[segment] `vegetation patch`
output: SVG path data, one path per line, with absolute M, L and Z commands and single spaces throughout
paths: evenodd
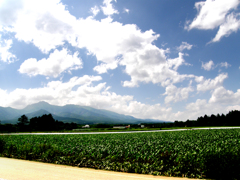
M 32 160 L 83 167 L 87 167 L 117 171 L 135 173 L 196 178 L 227 179 L 240 179 L 240 151 L 240 129 L 225 129 L 223 130 L 193 130 L 173 132 L 159 132 L 128 134 L 104 134 L 82 135 L 12 135 L 0 137 L 0 142 L 5 142 L 0 154 L 1 156 Z

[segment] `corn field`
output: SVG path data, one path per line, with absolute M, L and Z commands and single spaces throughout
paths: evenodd
M 0 136 L 0 155 L 4 157 L 8 157 L 60 164 L 64 164 L 74 166 L 125 172 L 182 177 L 201 178 L 226 179 L 240 179 L 240 129 L 225 129 L 223 130 L 195 130 L 171 132 L 159 132 L 120 134 L 65 135 L 16 135 Z

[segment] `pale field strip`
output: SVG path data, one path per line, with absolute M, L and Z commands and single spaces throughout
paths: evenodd
M 128 133 L 143 133 L 156 132 L 160 132 L 175 131 L 198 130 L 203 130 L 220 129 L 240 129 L 240 127 L 214 127 L 210 128 L 208 127 L 206 128 L 200 128 L 184 129 L 178 129 L 162 130 L 157 130 L 141 131 L 126 131 L 110 132 L 63 132 L 57 133 L 59 132 L 53 133 L 4 133 L 0 134 L 1 135 L 59 135 L 76 134 L 111 134 Z

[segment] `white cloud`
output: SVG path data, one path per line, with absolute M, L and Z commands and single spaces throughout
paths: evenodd
M 181 52 L 186 49 L 189 50 L 191 49 L 193 45 L 189 44 L 186 42 L 182 42 L 182 43 L 178 48 L 177 46 L 177 50 Z
M 226 111 L 225 107 L 218 104 L 213 104 L 206 101 L 208 100 L 202 99 L 197 99 L 196 102 L 190 103 L 186 106 L 186 110 L 181 112 L 176 113 L 175 116 L 176 119 L 184 120 L 188 119 L 192 120 L 196 120 L 198 117 L 203 116 L 206 114 L 208 115 L 222 113 L 226 113 Z
M 215 115 L 219 113 L 220 114 L 224 113 L 225 114 L 232 110 L 240 110 L 240 89 L 239 89 L 234 93 L 233 91 L 227 90 L 223 87 L 219 85 L 212 93 L 211 97 L 208 102 L 206 99 L 197 99 L 196 102 L 190 103 L 186 106 L 186 110 L 181 112 L 175 113 L 171 118 L 175 117 L 176 119 L 180 119 L 184 120 L 189 119 L 197 119 L 197 117 L 203 116 L 206 114 L 208 115 L 215 114 Z
M 232 32 L 237 32 L 240 28 L 240 19 L 237 19 L 237 18 L 240 14 L 240 13 L 236 15 L 232 13 L 229 15 L 228 15 L 224 23 L 220 25 L 219 29 L 216 35 L 210 42 L 216 42 L 220 41 L 221 38 L 225 36 L 225 37 L 229 36 Z
M 156 104 L 152 105 L 146 104 L 136 101 L 130 101 L 126 104 L 116 104 L 112 106 L 111 110 L 128 115 L 131 115 L 138 118 L 149 118 L 163 120 L 171 121 L 169 118 L 169 117 L 172 112 L 172 108 L 169 108 L 163 107 L 159 104 Z
M 3 39 L 2 38 L 0 34 L 0 61 L 2 61 L 7 63 L 11 63 L 17 60 L 16 56 L 9 51 L 11 49 L 12 45 L 12 40 L 8 39 L 9 40 Z
M 240 105 L 235 105 L 233 106 L 228 106 L 226 110 L 227 110 L 227 112 L 234 110 L 236 110 L 240 111 Z
M 195 81 L 199 83 L 197 86 L 197 90 L 200 91 L 206 91 L 215 89 L 221 86 L 222 86 L 223 81 L 228 77 L 228 74 L 226 73 L 222 73 L 220 74 L 216 77 L 213 79 L 206 79 L 201 76 L 200 77 L 196 77 L 195 80 Z
M 195 120 L 201 116 L 215 114 L 215 115 L 219 113 L 220 114 L 224 113 L 225 114 L 232 110 L 240 110 L 240 89 L 238 89 L 235 93 L 231 91 L 227 90 L 221 86 L 216 89 L 215 90 L 212 94 L 212 95 L 208 102 L 206 99 L 198 99 L 194 102 L 187 104 L 185 110 L 174 113 L 169 116 L 169 119 L 183 120 L 184 122 L 186 119 Z
M 20 41 L 23 41 L 28 43 L 31 42 L 43 52 L 48 53 L 51 49 L 55 49 L 59 45 L 63 45 L 65 40 L 70 41 L 74 40 L 73 34 L 72 25 L 76 23 L 76 18 L 73 16 L 66 10 L 64 5 L 58 0 L 50 0 L 52 1 L 44 0 L 34 0 L 36 1 L 28 0 L 24 0 L 16 2 L 11 0 L 9 1 L 1 1 L 0 8 L 0 26 L 8 27 L 8 30 L 14 33 L 16 38 Z
M 167 86 L 167 85 L 183 81 L 184 79 L 193 77 L 193 75 L 182 75 L 177 72 L 178 66 L 185 64 L 185 60 L 183 58 L 183 54 L 179 52 L 179 57 L 172 59 L 166 59 L 165 53 L 169 51 L 167 50 L 160 49 L 153 45 L 149 45 L 135 52 L 127 53 L 123 56 L 123 60 L 119 63 L 126 66 L 126 73 L 131 76 L 131 81 L 124 81 L 123 86 L 133 87 L 138 86 L 139 82 L 149 83 L 150 82 L 155 83 L 153 84 L 161 83 L 162 86 Z
M 159 35 L 157 35 L 151 30 L 145 32 L 141 32 L 136 25 L 132 24 L 128 24 L 124 25 L 118 22 L 112 22 L 112 18 L 108 17 L 99 21 L 91 18 L 83 19 L 79 20 L 75 29 L 77 38 L 76 44 L 72 44 L 80 48 L 86 47 L 90 54 L 96 55 L 97 60 L 106 63 L 111 63 L 115 61 L 120 56 L 129 52 L 134 52 L 148 44 L 149 44 L 153 41 L 159 37 Z
M 118 61 L 114 61 L 111 63 L 102 63 L 99 65 L 94 67 L 94 70 L 98 72 L 99 74 L 106 73 L 109 69 L 112 70 L 118 67 Z
M 180 65 L 186 65 L 182 53 L 179 53 L 179 57 L 172 59 L 167 59 L 165 55 L 170 50 L 166 49 L 166 50 L 156 47 L 153 43 L 160 35 L 156 34 L 151 30 L 143 32 L 134 24 L 128 24 L 124 25 L 118 22 L 112 22 L 112 18 L 109 17 L 98 21 L 92 18 L 82 19 L 78 21 L 79 28 L 76 27 L 77 37 L 76 45 L 80 48 L 86 47 L 90 54 L 95 55 L 100 65 L 93 69 L 99 73 L 105 73 L 109 69 L 113 69 L 117 67 L 116 61 L 119 61 L 119 65 L 125 66 L 125 72 L 131 77 L 131 81 L 127 81 L 123 82 L 123 86 L 133 87 L 138 85 L 139 82 L 150 83 L 148 82 L 156 83 L 169 84 L 170 82 L 165 81 L 170 81 L 173 83 L 179 82 L 190 76 L 188 75 L 181 75 L 176 72 Z
M 184 65 L 188 65 L 186 66 L 192 65 L 187 63 L 186 63 L 184 59 L 183 60 L 183 56 L 186 55 L 182 53 L 178 53 L 178 55 L 179 57 L 172 59 L 168 59 L 167 61 L 169 68 L 171 68 L 175 70 L 176 72 L 177 70 L 179 67 L 179 66 Z
M 119 12 L 113 8 L 111 0 L 104 1 L 104 7 L 101 7 L 103 11 L 108 17 L 99 21 L 93 18 L 98 14 L 99 10 L 96 6 L 91 9 L 93 15 L 85 19 L 81 18 L 77 19 L 68 12 L 63 4 L 58 0 L 49 1 L 45 0 L 23 0 L 11 5 L 12 1 L 4 1 L 4 5 L 0 6 L 0 26 L 8 27 L 10 31 L 16 34 L 16 38 L 25 42 L 32 43 L 43 52 L 46 53 L 62 45 L 67 41 L 74 47 L 82 48 L 86 48 L 90 54 L 95 55 L 99 64 L 93 69 L 100 74 L 116 68 L 120 65 L 125 68 L 125 73 L 129 75 L 132 80 L 123 82 L 123 86 L 133 87 L 137 86 L 141 83 L 149 83 L 160 84 L 166 88 L 166 94 L 165 103 L 175 102 L 185 100 L 193 90 L 192 86 L 181 88 L 176 87 L 174 84 L 193 77 L 197 83 L 197 91 L 203 91 L 212 90 L 212 97 L 218 97 L 218 100 L 213 98 L 209 103 L 207 100 L 198 100 L 194 103 L 187 105 L 186 111 L 173 113 L 171 108 L 167 108 L 159 104 L 149 105 L 133 100 L 133 96 L 119 95 L 110 91 L 110 87 L 106 86 L 106 83 L 99 83 L 93 86 L 92 82 L 101 80 L 101 76 L 85 76 L 80 78 L 76 77 L 72 78 L 69 82 L 55 81 L 51 81 L 44 87 L 29 89 L 16 89 L 10 92 L 0 89 L 0 105 L 5 106 L 20 107 L 43 100 L 55 105 L 76 104 L 90 106 L 98 108 L 103 108 L 117 112 L 142 118 L 155 118 L 167 120 L 173 120 L 179 118 L 186 120 L 188 116 L 193 118 L 197 115 L 202 115 L 206 112 L 215 112 L 223 110 L 223 107 L 217 104 L 220 98 L 220 93 L 213 90 L 219 88 L 228 75 L 223 73 L 219 75 L 214 79 L 206 79 L 202 76 L 197 77 L 193 75 L 185 74 L 179 74 L 177 71 L 180 66 L 185 65 L 189 65 L 185 62 L 183 53 L 179 53 L 178 57 L 170 59 L 165 55 L 170 51 L 167 49 L 161 49 L 154 45 L 154 41 L 158 39 L 160 35 L 155 33 L 154 30 L 142 31 L 134 24 L 124 24 L 114 21 L 110 16 Z M 72 56 L 64 49 L 61 51 L 56 50 L 46 59 L 27 59 L 20 67 L 19 72 L 32 76 L 40 75 L 57 77 L 63 72 L 81 68 L 83 65 L 76 52 Z M 226 10 L 221 10 L 222 6 L 220 6 L 219 12 L 214 12 L 219 16 L 224 17 L 222 20 L 218 18 L 206 19 L 202 15 L 198 24 L 192 22 L 192 28 L 209 29 L 223 25 L 227 20 L 229 10 L 232 6 Z M 178 51 L 189 50 L 193 47 L 185 41 L 178 47 Z M 207 10 L 204 1 L 197 6 L 201 12 L 205 8 L 206 16 L 210 18 L 211 12 Z M 206 69 L 210 69 L 214 68 L 214 63 L 209 61 L 203 65 Z M 225 68 L 230 66 L 227 62 L 216 65 Z M 227 91 L 228 97 L 239 97 Z M 237 103 L 233 104 L 227 108 L 237 107 Z
M 211 97 L 209 101 L 211 103 L 219 103 L 228 105 L 232 104 L 230 105 L 239 105 L 240 103 L 240 90 L 239 88 L 235 94 L 234 92 L 230 90 L 226 90 L 224 87 L 220 86 L 221 87 L 216 88 L 213 92 Z
M 82 77 L 75 77 L 71 78 L 68 82 L 57 81 L 53 81 L 49 82 L 46 86 L 38 88 L 26 89 L 16 89 L 10 92 L 0 89 L 0 106 L 6 107 L 10 106 L 14 108 L 23 108 L 28 105 L 34 103 L 41 101 L 45 101 L 51 104 L 56 105 L 61 105 L 72 104 L 79 105 L 90 106 L 95 108 L 106 109 L 120 113 L 134 116 L 138 118 L 147 118 L 164 119 L 169 120 L 168 118 L 171 113 L 172 108 L 167 108 L 163 107 L 159 104 L 150 105 L 139 102 L 133 100 L 133 96 L 123 95 L 119 95 L 115 93 L 110 91 L 110 87 L 106 86 L 106 83 L 100 83 L 94 86 L 92 82 L 97 82 L 103 79 L 99 76 L 88 76 L 86 75 Z
M 202 68 L 205 70 L 209 71 L 214 69 L 218 67 L 220 68 L 224 67 L 227 68 L 231 67 L 231 64 L 230 64 L 226 62 L 222 62 L 215 65 L 214 66 L 214 62 L 211 60 L 208 62 L 204 62 L 206 63 L 202 62 Z M 221 71 L 221 69 L 218 70 Z
M 41 101 L 45 101 L 51 104 L 58 105 L 74 104 L 79 105 L 90 106 L 96 108 L 106 109 L 117 112 L 122 114 L 131 115 L 138 118 L 150 118 L 166 120 L 179 120 L 194 119 L 205 114 L 227 113 L 229 110 L 233 110 L 239 108 L 240 90 L 235 93 L 232 92 L 220 87 L 214 92 L 209 102 L 204 99 L 199 99 L 195 102 L 189 103 L 184 111 L 173 113 L 171 108 L 167 108 L 158 104 L 149 105 L 133 100 L 133 96 L 123 95 L 119 95 L 110 91 L 110 87 L 105 85 L 107 83 L 99 83 L 95 85 L 91 82 L 97 82 L 103 79 L 99 76 L 88 76 L 86 75 L 82 77 L 73 77 L 68 82 L 54 81 L 49 82 L 46 86 L 38 88 L 22 89 L 16 89 L 10 92 L 0 89 L 0 106 L 8 107 L 9 106 L 16 108 L 22 108 L 27 105 Z M 185 93 L 180 93 L 180 99 L 187 97 L 189 92 L 191 92 L 191 88 L 189 85 L 186 89 Z M 178 88 L 177 92 L 181 92 L 185 88 Z
M 183 88 L 178 88 L 175 86 L 171 84 L 166 87 L 166 92 L 162 95 L 167 95 L 165 99 L 165 103 L 176 102 L 188 99 L 189 93 L 195 90 L 193 88 L 191 85 L 187 87 Z
M 202 68 L 205 70 L 209 71 L 213 69 L 214 69 L 214 63 L 211 59 L 209 62 L 203 63 L 202 61 Z
M 223 109 L 220 105 L 212 104 L 208 103 L 205 99 L 197 99 L 195 103 L 190 103 L 186 106 L 186 110 L 185 113 L 188 113 L 188 116 L 191 116 L 187 119 L 195 119 L 196 121 L 197 117 L 208 115 L 220 113 L 224 113 Z
M 83 88 L 80 90 L 87 93 L 85 94 L 89 94 L 89 91 L 93 91 L 94 87 L 96 92 L 100 87 L 98 86 L 92 86 L 92 82 L 95 81 L 100 81 L 102 78 L 99 76 L 88 76 L 86 75 L 82 77 L 75 77 L 71 78 L 68 82 L 63 83 L 62 81 L 52 81 L 48 83 L 45 87 L 29 89 L 18 89 L 18 88 L 11 92 L 8 92 L 4 91 L 4 100 L 6 100 L 7 101 L 2 101 L 0 102 L 0 106 L 10 106 L 16 108 L 22 108 L 26 106 L 27 105 L 41 101 L 45 101 L 54 104 L 63 105 L 71 103 L 73 101 L 77 101 L 79 100 L 77 96 L 73 96 L 76 95 L 76 91 L 72 91 L 73 86 L 74 87 L 78 87 Z
M 130 10 L 126 8 L 125 7 L 123 11 L 126 13 L 129 13 L 130 11 Z
M 17 1 L 13 0 L 1 0 L 0 3 L 0 27 L 2 26 L 6 26 L 14 24 L 17 20 L 19 13 L 19 11 L 21 11 L 23 4 L 22 0 Z
M 95 6 L 91 8 L 90 11 L 93 15 L 95 17 L 100 11 L 100 9 L 96 6 Z
M 55 78 L 65 71 L 77 70 L 78 69 L 82 68 L 82 62 L 80 58 L 78 58 L 78 52 L 76 52 L 72 55 L 68 53 L 71 53 L 66 50 L 68 49 L 63 49 L 60 51 L 56 49 L 53 53 L 50 54 L 48 59 L 44 58 L 38 61 L 34 58 L 31 58 L 24 61 L 21 65 L 18 71 L 21 73 L 26 74 L 29 76 L 34 76 L 41 75 L 55 77 Z
M 83 20 L 79 20 L 79 26 L 83 27 L 78 32 L 78 37 L 77 46 L 80 48 L 85 47 L 88 49 L 89 53 L 95 55 L 97 59 L 101 64 L 93 69 L 99 73 L 105 73 L 109 69 L 113 69 L 117 67 L 117 62 L 118 60 L 120 65 L 125 66 L 125 72 L 130 75 L 132 80 L 129 82 L 123 82 L 123 86 L 138 86 L 138 82 L 143 82 L 147 83 L 151 82 L 156 83 L 163 83 L 169 79 L 174 83 L 179 82 L 186 78 L 189 75 L 179 75 L 176 71 L 180 65 L 186 64 L 183 58 L 183 54 L 179 52 L 179 57 L 172 59 L 167 59 L 165 55 L 169 50 L 160 49 L 151 43 L 160 36 L 152 31 L 152 30 L 141 32 L 136 25 L 131 24 L 123 25 L 117 22 L 112 22 L 112 19 L 108 17 L 100 22 L 90 18 Z
M 179 52 L 179 57 L 172 59 L 167 59 L 165 55 L 170 50 L 157 48 L 153 43 L 160 35 L 150 30 L 143 32 L 134 24 L 124 24 L 114 21 L 110 16 L 99 21 L 90 16 L 85 19 L 77 19 L 68 12 L 63 4 L 60 3 L 60 0 L 54 0 L 50 2 L 46 0 L 40 1 L 23 0 L 21 5 L 12 8 L 18 9 L 16 17 L 4 23 L 13 28 L 11 30 L 16 33 L 16 39 L 31 42 L 43 52 L 46 53 L 55 48 L 62 45 L 67 41 L 74 47 L 82 48 L 86 48 L 90 54 L 95 55 L 100 64 L 93 69 L 99 73 L 103 73 L 115 68 L 119 65 L 125 66 L 125 72 L 131 77 L 131 81 L 122 82 L 124 86 L 138 86 L 138 82 L 150 83 L 160 83 L 164 86 L 181 81 L 189 77 L 194 77 L 191 75 L 182 75 L 177 72 L 178 66 L 186 64 L 183 58 L 183 54 Z M 112 9 L 112 0 L 104 0 L 105 14 L 111 15 L 118 12 L 115 10 L 107 11 L 107 9 Z M 50 75 L 56 77 L 60 72 L 56 74 L 50 72 Z M 36 65 L 36 60 L 28 60 Z M 49 73 L 40 71 L 36 73 L 47 74 Z M 7 9 L 12 10 L 10 4 Z M 7 15 L 8 11 L 3 11 Z
M 223 36 L 227 36 L 231 34 L 232 32 L 236 32 L 239 28 L 240 27 L 240 23 L 238 19 L 235 18 L 240 15 L 235 15 L 232 11 L 236 10 L 240 2 L 239 0 L 207 0 L 204 2 L 205 1 L 196 2 L 195 5 L 196 10 L 197 8 L 198 14 L 190 24 L 189 20 L 186 24 L 185 29 L 186 29 L 190 30 L 195 28 L 197 29 L 201 29 L 205 30 L 212 29 L 216 28 L 220 26 L 218 32 L 213 40 L 208 43 L 219 41 Z M 230 14 L 228 13 L 231 12 Z
M 196 76 L 195 79 L 196 82 L 200 83 L 204 81 L 204 77 L 202 76 Z
M 194 20 L 192 22 L 187 28 L 190 30 L 194 28 L 201 29 L 213 29 L 219 26 L 225 22 L 225 18 L 228 12 L 233 9 L 238 8 L 236 7 L 240 4 L 239 0 L 207 0 L 204 2 L 205 1 L 196 2 L 195 5 L 196 10 L 197 8 L 198 13 Z
M 232 64 L 230 64 L 226 62 L 220 62 L 222 63 L 218 64 L 218 66 L 227 68 L 232 66 L 230 65 Z
M 119 14 L 119 12 L 112 7 L 114 6 L 110 3 L 114 0 L 104 0 L 103 2 L 104 6 L 101 7 L 104 14 L 108 16 L 111 15 L 115 14 Z

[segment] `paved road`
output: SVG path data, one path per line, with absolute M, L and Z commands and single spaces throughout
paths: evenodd
M 153 132 L 157 132 L 174 131 L 178 131 L 193 130 L 216 129 L 239 129 L 240 127 L 213 127 L 211 128 L 200 128 L 184 129 L 179 129 L 163 130 L 159 130 L 143 131 L 125 131 L 109 132 L 68 132 L 62 133 L 64 132 L 48 133 L 6 133 L 0 134 L 1 135 L 55 135 L 64 134 L 62 135 L 67 134 L 107 134 L 124 133 L 136 133 Z
M 115 172 L 111 171 L 99 170 L 85 168 L 81 168 L 68 166 L 51 164 L 22 160 L 7 158 L 0 158 L 0 180 L 190 180 L 187 178 L 176 178 L 159 176 L 145 175 L 129 173 Z

